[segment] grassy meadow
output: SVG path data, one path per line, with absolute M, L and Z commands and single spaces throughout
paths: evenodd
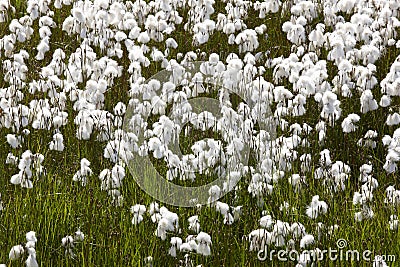
M 224 216 L 211 205 L 183 208 L 158 203 L 179 216 L 179 232 L 167 232 L 167 240 L 162 240 L 155 234 L 157 227 L 148 212 L 151 203 L 158 200 L 151 197 L 138 186 L 127 167 L 119 190 L 123 200 L 118 206 L 108 190 L 103 190 L 99 176 L 102 170 L 112 168 L 116 164 L 103 156 L 108 140 L 97 140 L 97 128 L 87 140 L 77 138 L 78 124 L 74 121 L 80 111 L 75 108 L 75 103 L 67 93 L 63 111 L 68 114 L 66 123 L 56 131 L 53 127 L 39 129 L 33 126 L 32 117 L 28 118 L 29 123 L 23 127 L 7 127 L 6 118 L 9 111 L 1 105 L 0 126 L 0 188 L 2 208 L 0 212 L 0 262 L 10 266 L 26 266 L 27 250 L 19 259 L 9 260 L 9 254 L 12 247 L 27 241 L 25 236 L 30 230 L 36 233 L 36 258 L 39 266 L 296 266 L 297 261 L 281 262 L 275 255 L 272 260 L 260 261 L 257 257 L 257 251 L 250 251 L 250 232 L 260 228 L 260 218 L 268 214 L 274 219 L 289 223 L 300 222 L 315 240 L 309 248 L 337 248 L 337 241 L 344 238 L 347 242 L 346 249 L 359 251 L 370 250 L 373 255 L 396 255 L 396 262 L 385 261 L 388 266 L 397 266 L 400 253 L 398 229 L 390 230 L 390 215 L 398 215 L 398 206 L 385 203 L 388 186 L 400 187 L 398 171 L 389 173 L 383 168 L 388 151 L 381 139 L 386 135 L 392 136 L 397 127 L 385 124 L 387 116 L 399 110 L 399 96 L 392 96 L 390 106 L 363 113 L 359 112 L 362 90 L 352 89 L 352 96 L 346 97 L 337 92 L 341 110 L 340 118 L 331 125 L 326 121 L 325 139 L 321 143 L 318 131 L 314 130 L 300 137 L 308 140 L 309 145 L 295 147 L 298 157 L 284 173 L 282 178 L 272 182 L 273 190 L 257 199 L 250 194 L 248 188 L 253 176 L 249 173 L 240 180 L 236 188 L 218 200 L 233 207 L 242 206 L 239 218 L 232 225 L 224 224 Z M 63 49 L 65 65 L 82 43 L 82 37 L 75 33 L 70 34 L 62 30 L 64 21 L 72 14 L 74 4 L 54 8 L 54 1 L 36 1 L 48 4 L 55 25 L 51 27 L 50 46 L 43 59 L 37 60 L 38 46 L 41 41 L 39 19 L 32 21 L 33 34 L 24 42 L 16 42 L 11 54 L 6 53 L 0 42 L 0 61 L 4 67 L 0 79 L 1 102 L 14 106 L 23 105 L 30 107 L 33 100 L 52 98 L 50 91 L 30 91 L 31 81 L 45 80 L 42 70 L 52 62 L 54 50 Z M 265 33 L 258 35 L 259 46 L 251 52 L 261 57 L 253 64 L 257 67 L 266 66 L 262 77 L 276 86 L 283 86 L 296 95 L 294 84 L 287 76 L 275 82 L 276 69 L 265 63 L 279 57 L 287 58 L 300 47 L 289 41 L 281 26 L 292 18 L 290 6 L 300 1 L 285 1 L 276 13 L 271 12 L 259 19 L 259 10 L 243 5 L 246 11 L 239 15 L 249 30 L 265 23 Z M 193 34 L 183 26 L 190 18 L 190 6 L 184 1 L 176 1 L 183 4 L 174 6 L 183 19 L 165 38 L 173 37 L 179 46 L 175 49 L 171 48 L 165 60 L 180 58 L 191 51 L 198 55 L 197 60 L 207 60 L 212 53 L 218 54 L 223 63 L 232 52 L 243 60 L 246 54 L 240 52 L 238 44 L 228 44 L 228 35 L 221 31 L 214 30 L 205 44 L 197 45 L 192 40 Z M 118 101 L 128 105 L 133 74 L 128 72 L 131 62 L 127 48 L 121 43 L 122 57 L 110 56 L 122 70 L 107 87 L 102 105 L 97 108 L 112 113 Z M 178 236 L 183 240 L 189 235 L 197 235 L 189 227 L 188 218 L 197 214 L 201 231 L 211 235 L 211 255 L 205 256 L 195 252 L 177 252 L 176 258 L 169 255 L 171 237 Z M 11 177 L 19 171 L 18 164 L 5 164 L 11 152 L 18 160 L 26 150 L 42 154 L 44 173 L 32 175 L 33 188 L 25 188 L 10 182 Z M 344 183 L 344 190 L 333 190 L 316 177 L 315 171 L 321 166 L 320 152 L 328 148 L 332 162 L 341 161 L 351 168 Z M 373 198 L 366 201 L 374 216 L 360 221 L 355 220 L 355 213 L 361 211 L 361 205 L 353 205 L 354 193 L 361 190 L 363 182 L 359 179 L 362 164 L 371 164 L 373 168 L 371 175 L 380 183 L 373 191 Z M 278 127 L 276 136 L 292 137 L 290 125 L 308 123 L 313 129 L 321 120 L 322 103 L 317 103 L 310 94 L 305 105 L 305 112 L 302 116 L 281 115 L 289 127 Z M 384 94 L 379 84 L 387 75 L 400 52 L 400 46 L 390 45 L 386 45 L 375 64 L 376 70 L 372 73 L 378 82 L 370 91 L 378 102 Z M 4 22 L 0 22 L 0 38 L 13 34 L 10 28 L 12 20 L 28 15 L 30 1 L 12 0 L 8 3 L 15 8 L 4 11 Z M 15 60 L 14 54 L 24 49 L 30 56 L 24 60 L 27 68 L 24 84 L 15 83 L 7 75 L 7 60 Z M 143 54 L 151 60 L 149 65 L 141 68 L 141 77 L 147 79 L 163 69 L 161 61 L 153 61 L 150 55 L 153 48 L 163 52 L 166 48 L 165 42 L 151 39 L 146 44 L 150 51 Z M 191 145 L 203 138 L 221 138 L 211 131 L 193 131 L 188 135 L 180 135 L 180 148 L 186 153 L 191 153 Z M 337 62 L 327 59 L 331 47 L 322 47 L 316 51 L 319 60 L 326 60 L 327 78 L 323 79 L 332 85 L 332 80 L 340 73 Z M 373 256 L 371 261 L 331 261 L 327 258 L 303 266 L 373 266 Z M 315 195 L 328 204 L 328 211 L 314 219 L 307 216 L 306 211 Z M 320 23 L 324 23 L 324 1 L 313 1 L 317 9 L 315 18 L 309 19 L 305 28 L 307 35 Z M 85 186 L 73 179 L 84 157 L 89 161 L 92 172 Z M 74 243 L 74 257 L 68 256 L 62 242 L 64 237 L 75 233 L 79 229 L 84 235 L 84 240 Z M 215 1 L 210 19 L 217 21 L 219 13 L 227 13 L 227 5 L 239 6 L 242 1 Z M 352 112 L 360 115 L 356 130 L 348 133 L 343 132 L 342 121 Z M 131 207 L 136 204 L 145 205 L 147 209 L 140 224 L 133 225 Z M 369 129 L 377 132 L 375 149 L 357 144 Z M 61 151 L 48 149 L 57 131 L 62 133 L 65 149 Z M 305 177 L 297 192 L 288 179 L 295 173 Z M 13 148 L 7 140 L 8 133 L 24 137 L 19 146 Z M 300 158 L 302 154 L 311 154 L 308 172 L 302 168 Z M 163 160 L 153 158 L 152 162 L 162 174 L 168 170 Z M 355 9 L 348 13 L 340 11 L 335 14 L 347 22 L 357 13 Z M 108 54 L 93 43 L 92 48 L 98 59 Z M 84 91 L 89 78 L 84 75 L 82 82 L 75 82 L 75 87 Z M 249 166 L 258 167 L 257 157 L 254 153 L 249 162 Z M 13 86 L 22 93 L 24 97 L 12 96 Z M 325 32 L 335 31 L 335 25 L 326 25 Z M 58 76 L 60 80 L 67 80 L 67 70 Z M 132 6 L 135 1 L 117 1 L 124 4 Z M 276 110 L 281 104 L 273 102 L 271 110 Z M 190 186 L 190 181 L 176 181 L 182 185 Z M 361 48 L 363 41 L 357 41 L 354 49 Z M 54 89 L 59 92 L 66 91 L 62 85 Z M 143 32 L 146 26 L 136 18 Z M 335 231 L 329 231 L 329 226 L 339 226 Z M 109 25 L 110 30 L 116 31 L 116 25 Z M 355 59 L 353 65 L 364 65 Z M 296 239 L 295 248 L 302 251 Z M 160 5 L 161 1 L 154 1 L 154 6 Z M 113 131 L 122 126 L 113 126 Z M 203 178 L 213 180 L 213 176 Z

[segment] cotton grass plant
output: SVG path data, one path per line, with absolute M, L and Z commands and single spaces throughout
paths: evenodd
M 0 133 L 1 137 L 0 170 L 0 263 L 10 266 L 257 266 L 265 264 L 276 266 L 397 266 L 395 262 L 385 261 L 378 256 L 390 254 L 400 258 L 400 249 L 397 244 L 400 195 L 398 180 L 399 145 L 400 5 L 394 0 L 364 1 L 252 1 L 174 0 L 139 1 L 1 0 L 0 5 Z M 186 208 L 167 205 L 151 197 L 137 185 L 126 163 L 136 157 L 149 157 L 156 170 L 171 182 L 184 186 L 199 186 L 223 176 L 239 182 L 235 185 L 213 186 L 207 192 L 208 204 Z M 330 261 L 326 258 L 317 263 L 306 258 L 305 248 L 318 255 L 323 249 L 337 249 L 337 239 L 347 240 L 346 250 L 373 251 L 370 262 Z M 299 259 L 283 263 L 275 256 L 266 263 L 257 259 L 257 253 L 266 248 L 298 251 Z M 189 100 L 196 97 L 214 98 L 221 106 L 221 119 L 206 111 L 195 113 Z M 146 80 L 162 70 L 175 70 L 169 83 Z M 248 144 L 251 153 L 246 165 L 241 165 L 238 154 Z M 191 74 L 185 70 L 197 61 L 202 61 L 199 73 Z M 216 90 L 202 82 L 217 81 L 224 86 Z M 172 147 L 177 143 L 184 154 L 180 157 Z M 129 115 L 130 132 L 124 128 L 124 120 Z M 273 124 L 273 131 L 263 126 Z M 137 136 L 144 131 L 144 141 Z

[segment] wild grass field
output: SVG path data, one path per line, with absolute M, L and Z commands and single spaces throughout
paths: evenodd
M 399 266 L 400 254 L 398 223 L 400 189 L 397 163 L 400 159 L 400 38 L 400 3 L 395 0 L 312 0 L 308 1 L 178 0 L 131 1 L 115 0 L 0 0 L 0 195 L 0 262 L 7 266 L 369 266 Z M 152 179 L 151 171 L 160 175 L 164 180 L 185 188 L 200 188 L 190 200 Z M 215 103 L 220 116 L 205 113 Z M 210 186 L 214 180 L 220 181 L 219 186 Z M 178 155 L 172 147 L 179 148 L 182 155 Z

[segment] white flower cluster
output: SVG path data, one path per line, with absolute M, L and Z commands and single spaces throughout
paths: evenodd
M 370 163 L 360 166 L 359 187 L 353 196 L 353 204 L 358 208 L 354 218 L 358 221 L 374 217 L 371 204 L 379 184 L 371 169 L 382 167 L 390 175 L 396 173 L 400 159 L 400 130 L 392 127 L 400 124 L 400 111 L 396 111 L 400 89 L 400 56 L 390 63 L 389 72 L 381 75 L 378 62 L 389 51 L 400 48 L 399 31 L 400 3 L 396 0 L 357 1 L 353 0 L 299 1 L 266 0 L 262 1 L 222 0 L 223 9 L 216 14 L 216 0 L 156 0 L 152 1 L 68 0 L 27 0 L 25 10 L 15 14 L 15 1 L 1 0 L 0 5 L 0 20 L 5 30 L 0 39 L 0 52 L 3 84 L 0 90 L 0 124 L 9 148 L 6 163 L 14 166 L 19 172 L 11 175 L 10 183 L 31 189 L 45 172 L 44 159 L 56 155 L 62 156 L 75 148 L 69 146 L 72 136 L 66 136 L 66 129 L 76 129 L 75 136 L 78 142 L 94 142 L 101 146 L 102 158 L 112 165 L 96 171 L 86 155 L 78 157 L 80 165 L 71 179 L 86 187 L 92 174 L 98 174 L 99 187 L 108 193 L 114 205 L 122 207 L 124 199 L 121 193 L 127 165 L 135 156 L 150 157 L 166 165 L 166 180 L 192 182 L 204 175 L 227 179 L 223 184 L 212 186 L 208 192 L 209 206 L 222 216 L 224 224 L 231 225 L 239 221 L 245 205 L 232 206 L 218 199 L 233 188 L 235 198 L 241 186 L 235 184 L 243 177 L 249 178 L 243 185 L 261 208 L 281 184 L 287 181 L 294 194 L 301 194 L 311 184 L 320 183 L 331 196 L 347 189 L 351 173 L 350 163 L 332 156 L 335 148 L 327 148 L 329 131 L 337 128 L 347 136 L 356 136 L 358 147 L 374 150 L 381 145 L 377 140 L 388 130 L 381 143 L 388 149 L 384 163 Z M 292 246 L 295 239 L 302 249 L 314 243 L 314 239 L 300 222 L 289 224 L 266 215 L 260 220 L 261 228 L 250 233 L 250 250 L 260 249 L 265 245 Z M 170 234 L 180 234 L 179 215 L 153 202 L 149 207 L 139 204 L 131 206 L 133 226 L 144 222 L 146 211 L 156 226 L 155 235 L 165 242 Z M 195 252 L 206 256 L 211 254 L 211 238 L 200 225 L 199 214 L 189 218 L 189 230 L 196 234 L 183 240 L 177 236 L 170 239 L 169 255 L 176 257 L 178 252 Z M 252 29 L 247 22 L 250 13 L 266 21 L 271 16 L 290 17 L 279 25 L 287 38 L 290 52 L 272 57 L 271 51 L 265 51 L 265 42 L 274 43 L 268 35 L 274 23 L 257 24 Z M 175 150 L 182 132 L 186 137 L 201 131 L 215 131 L 222 139 L 195 140 L 186 155 L 181 155 Z M 36 266 L 35 235 L 30 231 L 26 245 L 13 246 L 9 259 L 15 259 L 28 252 L 27 266 Z M 191 101 L 195 97 L 215 94 L 221 117 L 209 111 L 198 111 Z M 313 220 L 328 213 L 328 204 L 314 194 L 304 213 Z M 237 52 L 224 55 L 202 51 L 216 36 L 227 43 L 214 49 L 228 47 Z M 383 113 L 386 120 L 385 128 L 370 129 L 364 134 L 365 120 Z M 151 67 L 171 73 L 166 82 L 144 77 L 143 70 Z M 396 208 L 400 202 L 400 193 L 393 185 L 386 188 L 385 203 Z M 70 256 L 75 240 L 84 239 L 82 234 L 78 237 L 67 236 L 61 242 Z M 57 28 L 74 43 L 61 47 L 54 39 Z M 39 133 L 47 143 L 37 145 L 45 151 L 33 149 L 31 139 Z M 123 82 L 128 89 L 117 99 L 110 99 Z M 398 217 L 393 213 L 388 223 L 391 230 L 398 229 Z M 250 148 L 255 164 L 246 163 L 242 153 Z M 67 18 L 60 22 L 54 13 L 68 9 Z M 284 201 L 280 211 L 298 211 Z M 310 111 L 316 120 L 306 123 L 303 119 Z M 186 39 L 199 50 L 187 52 Z M 237 103 L 231 100 L 232 92 L 243 98 Z M 184 28 L 184 38 L 179 38 L 173 33 Z M 196 70 L 193 62 L 201 60 L 201 66 Z M 20 49 L 25 45 L 34 49 Z
M 275 219 L 274 220 L 270 214 L 262 216 L 259 221 L 261 228 L 254 230 L 247 236 L 249 243 L 249 251 L 263 251 L 269 246 L 282 247 L 286 247 L 287 251 L 289 252 L 296 249 L 296 242 L 301 249 L 307 249 L 304 254 L 303 252 L 298 259 L 298 266 L 308 266 L 312 258 L 307 256 L 306 252 L 313 251 L 317 257 L 323 251 L 318 248 L 311 249 L 317 243 L 316 241 L 320 239 L 319 233 L 317 239 L 311 234 L 307 233 L 305 226 L 299 222 L 288 223 Z M 320 233 L 322 229 L 332 235 L 338 228 L 337 224 L 326 228 L 322 223 L 318 223 L 317 231 Z M 314 203 L 318 202 L 317 196 L 315 196 Z M 324 205 L 320 203 L 320 205 Z
M 200 232 L 200 224 L 198 216 L 195 215 L 188 218 L 189 226 L 189 230 L 196 232 L 197 235 L 188 235 L 184 243 L 180 237 L 174 236 L 170 238 L 171 247 L 167 253 L 173 257 L 177 257 L 177 252 L 193 252 L 206 256 L 211 255 L 211 245 L 212 243 L 210 235 L 204 232 Z M 167 239 L 167 234 L 172 233 L 181 233 L 181 229 L 179 227 L 179 218 L 177 214 L 170 211 L 165 207 L 159 207 L 158 202 L 152 202 L 149 207 L 148 213 L 150 216 L 153 223 L 157 224 L 157 228 L 155 232 L 156 236 L 161 238 L 163 241 Z M 132 224 L 137 225 L 143 221 L 146 210 L 146 206 L 141 204 L 133 205 L 130 210 L 133 215 Z
M 82 158 L 80 164 L 80 170 L 77 171 L 73 177 L 73 181 L 80 182 L 82 186 L 86 186 L 88 177 L 92 175 L 92 171 L 90 167 L 90 163 L 86 158 Z
M 36 177 L 39 178 L 40 176 L 45 174 L 45 169 L 42 165 L 44 158 L 43 154 L 38 153 L 34 154 L 29 150 L 25 150 L 27 151 L 23 152 L 20 159 L 17 158 L 10 153 L 7 158 L 7 163 L 12 163 L 18 166 L 19 172 L 11 177 L 11 183 L 17 185 L 21 185 L 21 187 L 29 188 L 33 188 L 33 183 L 32 178 Z
M 324 201 L 320 201 L 318 195 L 315 196 L 314 195 L 310 204 L 307 208 L 306 212 L 307 216 L 313 219 L 315 219 L 319 216 L 320 212 L 322 214 L 326 214 L 328 209 L 328 206 L 326 202 Z
M 74 252 L 73 251 L 74 248 L 76 243 L 81 242 L 84 240 L 84 234 L 78 229 L 74 234 L 74 236 L 69 235 L 62 238 L 61 243 L 62 245 L 65 249 L 65 255 L 67 255 L 69 257 L 73 258 L 76 256 Z
M 182 240 L 180 240 L 179 247 L 179 251 L 184 252 L 192 252 L 192 251 L 202 255 L 207 256 L 211 255 L 211 247 L 212 243 L 210 235 L 204 232 L 199 232 L 196 236 L 192 235 L 189 235 L 182 244 Z M 173 244 L 171 239 L 171 245 L 172 245 L 171 249 L 175 247 Z M 177 247 L 178 243 L 175 246 Z
M 397 169 L 397 163 L 400 159 L 400 154 L 399 150 L 400 144 L 400 128 L 395 130 L 392 137 L 388 135 L 385 135 L 382 139 L 383 145 L 387 147 L 388 152 L 386 156 L 386 160 L 384 165 L 383 168 L 389 173 L 394 173 Z
M 125 168 L 120 165 L 116 164 L 111 170 L 109 169 L 105 169 L 99 174 L 99 178 L 101 181 L 101 189 L 104 190 L 108 191 L 108 193 L 112 198 L 112 202 L 117 206 L 121 206 L 123 202 L 123 197 L 120 192 L 119 189 L 122 185 L 122 180 L 124 179 L 125 175 Z
M 345 190 L 346 186 L 345 182 L 347 181 L 350 175 L 351 170 L 349 166 L 341 161 L 336 161 L 333 165 L 330 156 L 330 152 L 327 148 L 320 153 L 320 166 L 315 171 L 315 179 L 323 179 L 323 184 L 327 190 L 332 192 L 343 191 Z
M 5 0 L 0 3 L 0 23 L 3 22 L 5 22 L 8 18 L 8 12 L 16 13 L 15 12 L 15 7 L 11 5 L 10 0 Z
M 360 173 L 359 180 L 362 184 L 360 191 L 354 193 L 353 198 L 353 205 L 357 206 L 361 206 L 361 211 L 355 213 L 355 217 L 356 221 L 361 221 L 364 219 L 369 219 L 374 217 L 374 213 L 368 204 L 372 203 L 373 197 L 373 191 L 379 186 L 378 182 L 372 175 L 372 165 L 365 164 L 360 167 Z
M 215 205 L 217 211 L 221 213 L 222 216 L 224 216 L 224 221 L 223 219 L 224 224 L 230 225 L 232 224 L 239 219 L 241 212 L 241 210 L 242 206 L 232 207 L 231 208 L 228 204 L 218 201 L 217 201 Z
M 37 240 L 36 233 L 33 231 L 29 231 L 31 232 L 26 233 L 26 239 L 27 243 L 26 244 L 16 245 L 12 247 L 9 253 L 9 259 L 13 261 L 19 259 L 23 254 L 27 253 L 29 255 L 28 256 L 25 262 L 27 267 L 37 267 L 39 266 L 36 258 L 36 252 L 35 247 Z

